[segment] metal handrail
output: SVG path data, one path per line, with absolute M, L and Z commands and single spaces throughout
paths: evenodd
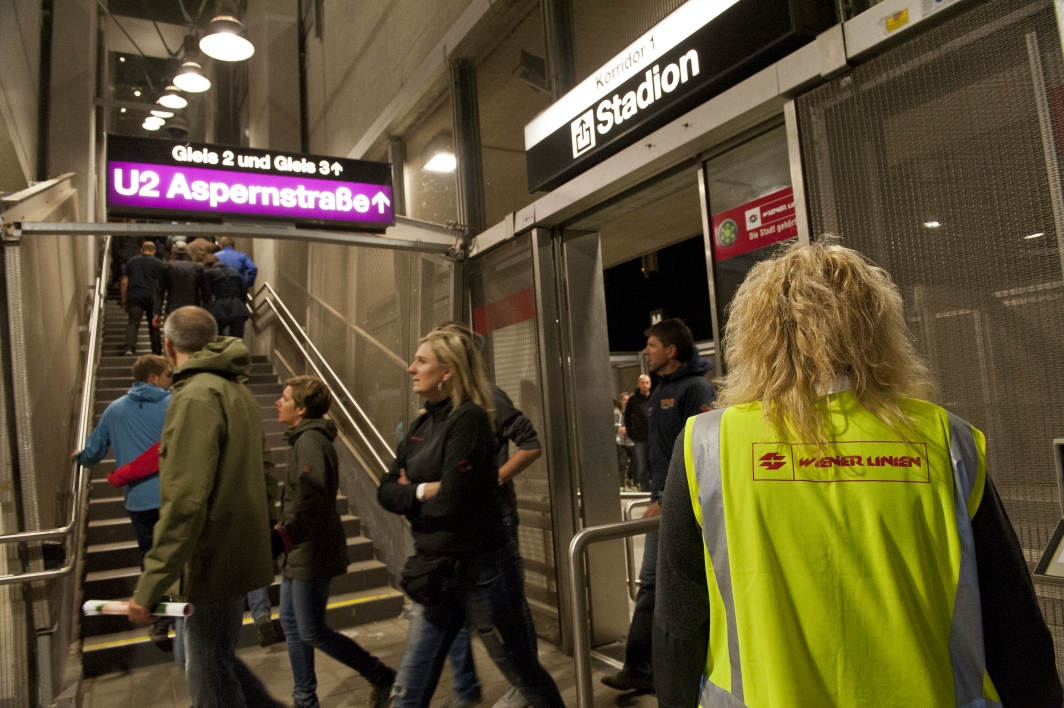
M 84 534 L 76 533 L 82 523 L 82 510 L 85 505 L 89 488 L 89 471 L 74 461 L 71 479 L 71 491 L 72 507 L 69 512 L 69 521 L 65 526 L 46 530 L 0 535 L 0 544 L 22 543 L 69 537 L 73 532 L 75 541 L 73 550 L 62 567 L 50 570 L 0 576 L 0 586 L 63 577 L 72 572 L 80 555 Z M 95 281 L 93 305 L 89 323 L 89 337 L 77 436 L 77 449 L 82 449 L 88 436 L 91 423 L 96 373 L 101 337 L 102 314 L 106 298 L 106 280 L 111 259 L 112 237 L 106 236 L 100 274 Z
M 390 445 L 374 424 L 353 395 L 347 388 L 342 379 L 338 376 L 318 349 L 304 329 L 300 326 L 295 318 L 269 282 L 265 282 L 263 287 L 267 289 L 301 334 L 303 339 L 315 354 L 346 396 L 353 404 L 366 423 L 385 449 L 390 449 Z
M 300 342 L 300 339 L 281 315 L 271 299 L 265 298 L 264 300 L 277 317 L 280 322 L 320 379 L 325 383 L 325 377 L 312 358 Z M 385 463 L 351 414 L 339 399 L 339 397 L 334 396 L 334 401 L 343 413 L 385 473 L 389 471 L 389 465 Z M 306 334 L 292 317 L 293 324 L 303 336 L 304 340 L 313 348 Z M 340 384 L 344 391 L 353 403 L 358 407 L 357 403 L 341 382 Z M 335 378 L 335 374 L 321 355 L 314 349 L 324 364 Z M 283 303 L 277 298 L 278 303 L 291 318 L 291 313 L 285 308 Z M 368 423 L 375 432 L 376 430 L 372 423 Z M 331 389 L 327 382 L 325 385 Z M 362 412 L 360 406 L 358 411 Z
M 582 530 L 574 536 L 569 546 L 570 598 L 572 605 L 572 632 L 574 649 L 577 708 L 592 708 L 594 704 L 591 677 L 590 654 L 590 635 L 588 623 L 587 577 L 584 560 L 586 548 L 592 543 L 655 532 L 660 528 L 660 516 L 591 527 Z
M 628 578 L 629 594 L 631 600 L 635 601 L 640 582 L 635 572 L 634 551 L 634 544 L 630 535 L 624 538 L 626 553 L 627 577 Z M 624 521 L 632 521 L 632 510 L 639 506 L 648 506 L 651 504 L 650 497 L 650 493 L 640 493 L 643 498 L 634 498 L 627 502 L 624 509 L 623 516 Z

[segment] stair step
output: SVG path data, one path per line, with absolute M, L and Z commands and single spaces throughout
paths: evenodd
M 350 563 L 345 574 L 333 578 L 330 587 L 330 596 L 361 592 L 374 588 L 387 587 L 389 580 L 387 566 L 374 558 Z M 84 585 L 84 597 L 89 598 L 120 598 L 129 597 L 134 593 L 140 573 L 139 566 L 88 573 Z M 82 637 L 87 638 L 127 631 L 136 629 L 124 616 L 105 616 L 87 616 L 82 619 Z M 280 599 L 280 576 L 275 576 L 268 589 L 271 604 L 276 614 Z
M 98 366 L 96 372 L 97 380 L 112 378 L 125 378 L 131 381 L 131 367 L 136 358 L 122 357 L 125 363 L 121 365 L 105 366 Z M 253 363 L 251 366 L 251 374 L 256 375 L 268 375 L 272 376 L 272 381 L 277 379 L 271 363 Z
M 173 661 L 173 654 L 161 651 L 148 639 L 146 626 L 136 629 L 88 638 L 84 641 L 82 658 L 84 676 L 88 678 L 116 671 L 121 671 Z M 331 628 L 341 629 L 397 617 L 402 610 L 404 601 L 403 594 L 389 587 L 378 587 L 365 590 L 331 596 L 326 611 L 326 620 Z M 237 647 L 257 646 L 258 637 L 250 613 L 245 613 L 244 621 Z
M 120 355 L 111 355 L 100 356 L 98 366 L 102 367 L 131 366 L 134 360 L 133 358 Z M 268 364 L 270 359 L 265 355 L 252 354 L 251 357 L 251 364 Z
M 139 567 L 140 561 L 139 550 L 134 540 L 91 545 L 87 546 L 85 568 L 88 573 L 111 570 L 133 566 Z M 373 549 L 372 542 L 365 537 L 360 536 L 347 539 L 347 554 L 349 562 L 373 559 Z
M 100 400 L 102 396 L 118 396 L 126 394 L 133 382 L 131 372 L 127 371 L 123 374 L 105 377 L 97 376 L 97 399 Z M 278 385 L 276 375 L 270 374 L 250 374 L 248 384 L 267 384 Z

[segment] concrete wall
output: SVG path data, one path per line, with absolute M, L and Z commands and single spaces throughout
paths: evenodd
M 311 30 L 307 43 L 308 108 L 311 152 L 330 155 L 347 155 L 395 97 L 471 2 L 467 0 L 396 0 L 386 3 L 356 3 L 345 0 L 326 0 L 324 4 L 324 37 L 319 41 Z M 380 154 L 370 154 L 367 159 L 380 159 Z
M 96 92 L 97 4 L 95 0 L 62 0 L 55 3 L 52 42 L 51 102 L 48 139 L 48 178 L 67 172 L 75 172 L 74 185 L 78 191 L 81 220 L 96 221 L 95 168 L 94 139 L 96 110 L 93 103 Z
M 41 8 L 40 0 L 3 0 L 0 4 L 0 77 L 0 191 L 17 192 L 35 179 L 37 158 L 37 111 L 39 76 L 39 52 Z

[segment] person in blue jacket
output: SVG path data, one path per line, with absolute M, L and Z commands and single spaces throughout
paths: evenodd
M 163 356 L 145 355 L 138 358 L 132 366 L 133 384 L 128 393 L 109 404 L 96 427 L 88 438 L 84 449 L 73 454 L 73 460 L 85 467 L 92 467 L 104 458 L 109 447 L 114 451 L 116 468 L 131 462 L 160 440 L 170 398 L 170 362 Z M 134 527 L 143 570 L 143 558 L 152 547 L 154 527 L 159 518 L 160 496 L 159 477 L 157 473 L 124 486 L 125 507 Z M 167 620 L 158 620 L 151 628 L 151 638 L 158 643 L 166 641 L 169 624 Z
M 257 274 L 257 267 L 250 257 L 245 253 L 235 250 L 235 242 L 233 238 L 228 236 L 224 236 L 219 239 L 220 250 L 214 254 L 221 262 L 237 271 L 244 280 L 246 289 L 251 293 Z
M 658 376 L 660 382 L 651 394 L 647 406 L 651 502 L 643 518 L 661 515 L 660 497 L 664 487 L 675 440 L 682 432 L 688 418 L 710 409 L 714 396 L 713 385 L 704 377 L 713 367 L 709 361 L 697 355 L 692 333 L 682 320 L 671 318 L 655 324 L 647 331 L 648 339 L 644 352 L 649 370 Z M 651 693 L 655 692 L 652 665 L 653 614 L 656 602 L 656 576 L 658 533 L 647 533 L 645 540 L 643 561 L 640 573 L 640 584 L 626 645 L 625 664 L 620 672 L 602 677 L 602 683 L 615 689 Z

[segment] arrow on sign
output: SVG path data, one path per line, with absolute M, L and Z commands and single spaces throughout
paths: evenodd
M 378 192 L 372 199 L 372 204 L 378 206 L 379 213 L 383 214 L 386 206 L 391 206 L 391 202 L 382 192 Z
M 343 167 L 338 163 L 334 162 L 331 166 L 331 170 L 333 174 L 337 176 L 343 171 Z

